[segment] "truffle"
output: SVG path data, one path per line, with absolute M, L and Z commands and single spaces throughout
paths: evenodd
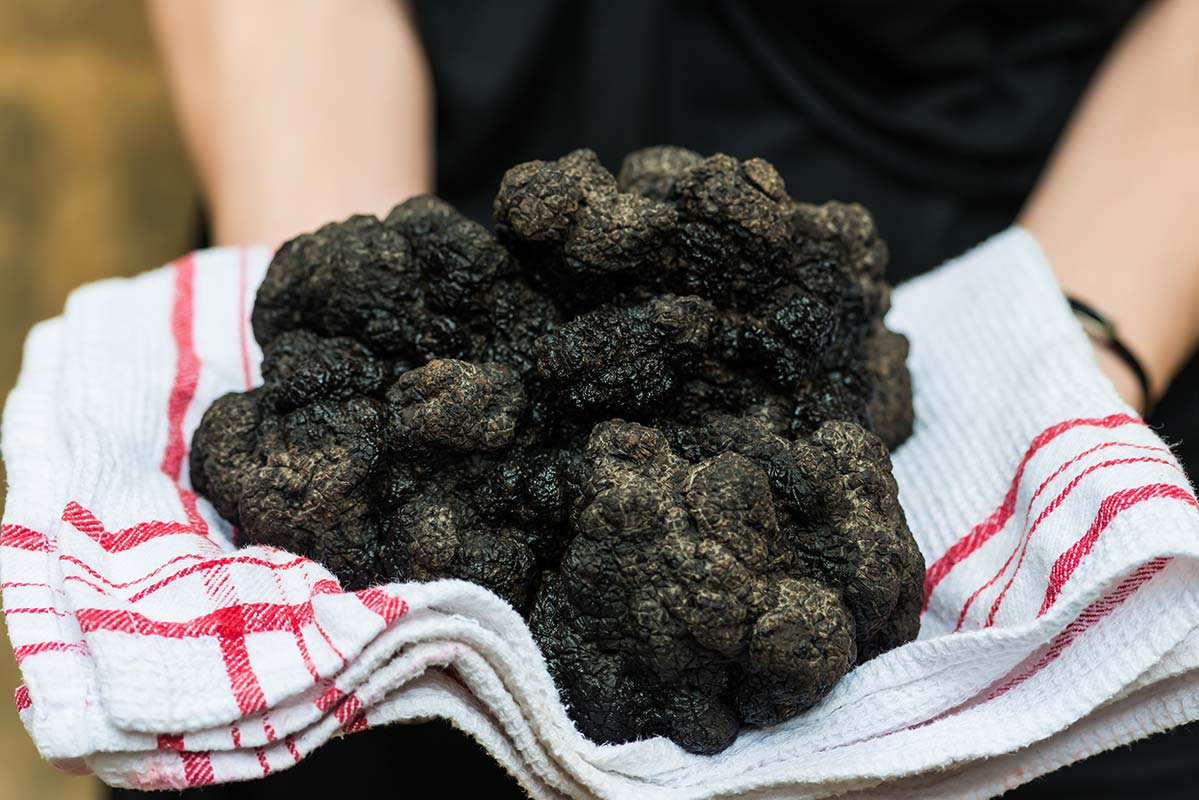
M 571 405 L 580 410 L 631 412 L 649 410 L 675 389 L 679 381 L 696 373 L 711 339 L 714 308 L 701 298 L 664 296 L 630 307 L 607 305 L 581 315 L 537 341 L 537 373 Z
M 291 240 L 275 254 L 254 304 L 253 331 L 263 349 L 263 386 L 216 399 L 194 434 L 190 464 L 193 486 L 251 542 L 285 548 L 324 562 L 348 589 L 391 581 L 457 578 L 485 585 L 526 617 L 570 713 L 584 734 L 609 743 L 663 734 L 694 753 L 717 753 L 746 725 L 773 725 L 814 705 L 854 665 L 914 638 L 918 628 L 923 562 L 899 506 L 888 452 L 911 433 L 912 415 L 906 339 L 885 327 L 887 250 L 860 205 L 796 203 L 769 163 L 658 146 L 629 155 L 617 179 L 587 149 L 509 169 L 496 195 L 494 233 L 432 196 L 409 199 L 383 219 L 360 215 Z
M 503 449 L 512 443 L 517 420 L 524 408 L 525 400 L 520 380 L 509 367 L 494 363 L 476 364 L 451 360 L 434 360 L 423 366 L 404 372 L 386 392 L 390 410 L 390 438 L 396 452 L 403 452 L 406 446 L 434 450 L 441 448 L 461 452 L 489 452 Z
M 543 582 L 530 622 L 535 635 L 546 651 L 553 674 L 584 732 L 603 741 L 664 734 L 693 752 L 714 753 L 730 744 L 742 723 L 762 725 L 778 722 L 816 703 L 857 660 L 852 600 L 820 574 L 836 567 L 809 564 L 798 555 L 793 540 L 811 535 L 792 514 L 782 513 L 767 470 L 793 468 L 814 505 L 839 501 L 824 494 L 841 489 L 818 474 L 807 475 L 785 441 L 759 428 L 755 435 L 775 439 L 774 464 L 753 432 L 727 449 L 712 447 L 713 454 L 691 463 L 674 452 L 661 431 L 634 423 L 611 421 L 596 425 L 585 448 L 586 476 L 573 536 L 554 581 Z M 831 536 L 861 537 L 841 518 L 829 524 Z M 764 460 L 737 453 L 736 444 Z M 840 541 L 841 549 L 855 548 L 857 541 Z

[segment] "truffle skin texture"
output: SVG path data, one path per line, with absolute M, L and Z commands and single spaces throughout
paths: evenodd
M 866 340 L 866 365 L 874 390 L 867 409 L 871 427 L 889 448 L 898 447 L 912 432 L 914 421 L 911 399 L 911 377 L 906 365 L 906 360 L 909 350 L 908 340 L 901 334 L 893 332 L 879 325 Z
M 518 279 L 512 258 L 484 227 L 465 218 L 436 198 L 418 197 L 399 205 L 384 221 L 362 214 L 286 242 L 274 256 L 257 296 L 251 320 L 256 338 L 264 348 L 285 331 L 303 329 L 323 337 L 351 337 L 397 371 L 438 358 L 502 362 L 522 373 L 530 369 L 533 340 L 555 326 L 560 314 L 550 299 Z
M 535 281 L 557 296 L 560 302 L 578 310 L 591 307 L 620 290 L 650 279 L 667 264 L 679 216 L 673 206 L 639 194 L 619 192 L 615 178 L 600 164 L 593 150 L 577 150 L 553 162 L 533 161 L 513 167 L 505 175 L 495 201 L 496 234 L 526 266 Z
M 340 224 L 329 223 L 314 233 L 302 235 L 285 243 L 276 253 L 258 292 L 252 315 L 253 330 L 260 345 L 264 347 L 285 331 L 303 328 L 326 337 L 344 336 L 354 338 L 376 351 L 399 352 L 411 348 L 410 335 L 397 315 L 413 292 L 417 272 L 408 240 L 372 216 L 358 215 Z
M 191 440 L 192 483 L 248 542 L 284 548 L 323 562 L 348 590 L 386 582 L 459 578 L 485 586 L 526 617 L 567 708 L 583 733 L 605 743 L 662 735 L 695 753 L 714 753 L 728 746 L 743 727 L 776 724 L 818 703 L 851 667 L 916 637 L 924 564 L 899 506 L 887 448 L 898 446 L 913 427 L 906 338 L 885 328 L 887 250 L 868 212 L 858 204 L 796 202 L 768 162 L 662 146 L 631 153 L 615 178 L 588 149 L 512 167 L 495 197 L 494 234 L 435 197 L 413 197 L 382 219 L 360 215 L 295 238 L 277 250 L 258 293 L 251 322 L 263 352 L 263 386 L 215 400 Z
M 537 341 L 537 373 L 579 410 L 633 412 L 648 409 L 671 393 L 680 380 L 696 372 L 710 340 L 714 314 L 712 306 L 698 297 L 676 297 L 667 295 L 627 309 L 609 305 L 580 316 Z
M 416 448 L 442 448 L 463 452 L 488 452 L 504 448 L 512 443 L 517 420 L 525 408 L 525 398 L 520 380 L 511 369 L 501 364 L 487 363 L 480 365 L 455 360 L 434 360 L 422 367 L 405 372 L 387 391 L 387 398 L 392 410 L 389 434 L 397 451 L 409 446 Z
M 467 481 L 458 485 L 446 476 L 393 475 L 389 479 L 402 485 L 407 496 L 388 515 L 381 554 L 381 568 L 387 580 L 429 580 L 452 577 L 471 581 L 487 587 L 519 610 L 527 605 L 536 569 L 535 554 L 516 530 L 488 526 L 481 521 Z
M 618 420 L 597 424 L 588 441 L 584 455 L 586 479 L 571 541 L 563 557 L 558 580 L 542 582 L 530 623 L 582 731 L 594 738 L 613 742 L 662 733 L 693 752 L 712 753 L 727 747 L 742 723 L 764 725 L 783 720 L 816 703 L 857 660 L 852 602 L 791 551 L 797 518 L 779 518 L 770 470 L 804 467 L 785 441 L 758 427 L 729 423 L 740 439 L 722 439 L 729 447 L 692 463 L 673 451 L 665 435 L 657 429 Z M 816 506 L 840 502 L 822 493 L 842 487 L 811 480 L 802 486 Z M 705 448 L 692 446 L 689 453 L 697 456 Z M 905 526 L 890 535 L 909 535 Z
M 306 330 L 292 330 L 277 337 L 265 348 L 263 367 L 265 385 L 264 400 L 280 412 L 285 412 L 322 399 L 347 399 L 359 395 L 371 395 L 378 391 L 384 381 L 384 370 L 367 349 L 350 338 L 322 338 Z
M 619 191 L 637 194 L 659 201 L 671 201 L 675 196 L 679 177 L 703 160 L 703 156 L 684 148 L 668 146 L 653 146 L 631 153 L 625 158 L 618 176 Z
M 193 438 L 190 466 L 193 485 L 212 500 L 221 515 L 240 527 L 250 541 L 302 553 L 321 562 L 350 585 L 361 585 L 374 579 L 379 537 L 378 521 L 370 499 L 370 478 L 380 462 L 384 415 L 379 403 L 370 399 L 322 400 L 279 415 L 263 402 L 262 389 L 243 394 L 229 394 L 217 399 L 205 414 Z
M 757 158 L 743 162 L 719 153 L 704 159 L 677 178 L 674 202 L 683 221 L 679 224 L 670 282 L 680 292 L 693 293 L 734 308 L 744 308 L 779 285 L 786 275 L 786 267 L 793 256 L 792 237 L 795 203 L 785 193 L 783 180 L 769 163 Z

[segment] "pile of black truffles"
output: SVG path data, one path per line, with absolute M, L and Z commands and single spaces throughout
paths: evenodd
M 852 667 L 916 636 L 924 565 L 899 505 L 888 452 L 911 432 L 912 415 L 906 339 L 884 328 L 886 248 L 860 205 L 796 203 L 768 162 L 659 147 L 632 153 L 616 178 L 587 149 L 509 169 L 495 198 L 493 233 L 432 196 L 405 201 L 382 220 L 364 215 L 297 237 L 278 249 L 258 294 L 251 322 L 264 352 L 263 386 L 214 401 L 195 434 L 190 462 L 193 485 L 251 542 L 287 549 L 324 562 L 349 589 L 382 582 L 458 578 L 484 585 L 526 616 L 571 715 L 583 733 L 602 743 L 664 735 L 693 753 L 714 753 L 730 745 L 741 726 L 778 723 L 815 704 Z

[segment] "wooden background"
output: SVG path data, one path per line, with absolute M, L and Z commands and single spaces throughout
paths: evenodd
M 158 265 L 191 248 L 198 216 L 196 191 L 176 134 L 138 0 L 0 0 L 0 396 L 6 395 L 16 379 L 24 337 L 32 323 L 60 312 L 67 293 L 78 284 L 113 275 L 132 274 Z M 102 787 L 92 779 L 64 776 L 38 756 L 16 713 L 11 697 L 20 677 L 6 640 L 0 648 L 0 798 L 92 798 L 102 796 Z M 3 501 L 3 470 L 0 466 L 0 505 Z

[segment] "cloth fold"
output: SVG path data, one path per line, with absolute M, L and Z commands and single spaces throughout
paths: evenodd
M 475 737 L 536 797 L 821 797 L 835 794 L 928 797 L 989 796 L 1088 755 L 1199 717 L 1199 503 L 1171 451 L 1119 398 L 1099 370 L 1032 236 L 1015 227 L 897 291 L 888 324 L 909 335 L 917 421 L 914 435 L 893 455 L 901 502 L 928 563 L 920 639 L 859 666 L 810 712 L 771 728 L 747 730 L 719 756 L 692 756 L 664 739 L 598 746 L 575 732 L 522 618 L 488 591 L 460 581 L 396 584 L 347 593 L 321 565 L 274 548 L 237 545 L 234 531 L 187 483 L 187 443 L 205 408 L 220 394 L 254 385 L 260 358 L 247 318 L 270 254 L 262 249 L 209 249 L 133 279 L 103 281 L 75 291 L 61 317 L 37 325 L 28 338 L 21 376 L 5 407 L 2 445 L 10 483 L 0 543 L 0 585 L 8 630 L 24 681 L 14 697 L 22 720 L 42 754 L 65 769 L 94 772 L 112 785 L 158 788 L 250 779 L 289 767 L 329 739 L 370 726 L 444 716 Z

